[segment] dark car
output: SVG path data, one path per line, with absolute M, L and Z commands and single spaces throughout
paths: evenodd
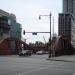
M 23 51 L 19 52 L 19 56 L 31 56 L 31 51 L 29 50 L 21 50 Z

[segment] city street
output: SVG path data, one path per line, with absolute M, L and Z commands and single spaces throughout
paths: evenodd
M 29 57 L 20 57 L 17 55 L 13 55 L 15 56 L 0 56 L 0 75 L 75 75 L 75 62 L 71 62 L 57 61 L 53 61 L 47 60 L 48 55 L 33 55 Z

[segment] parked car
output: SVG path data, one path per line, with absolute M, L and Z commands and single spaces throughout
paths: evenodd
M 44 54 L 48 54 L 48 51 L 47 51 L 45 52 L 44 53 Z
M 44 51 L 39 51 L 37 52 L 36 53 L 36 54 L 41 55 L 45 54 L 42 52 Z
M 19 52 L 19 56 L 31 56 L 31 51 L 29 50 L 21 50 L 23 51 Z

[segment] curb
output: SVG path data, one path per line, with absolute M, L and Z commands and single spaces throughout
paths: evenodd
M 48 58 L 47 60 L 55 61 L 59 61 L 68 62 L 75 62 L 75 61 L 67 60 L 62 60 L 64 59 L 60 60 L 62 59 L 56 59 Z

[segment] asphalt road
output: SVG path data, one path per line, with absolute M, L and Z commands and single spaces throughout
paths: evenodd
M 46 60 L 48 56 L 46 55 L 32 55 L 34 56 L 26 57 L 12 56 L 0 56 L 0 75 L 75 75 L 75 62 L 68 62 L 58 61 L 54 61 Z

